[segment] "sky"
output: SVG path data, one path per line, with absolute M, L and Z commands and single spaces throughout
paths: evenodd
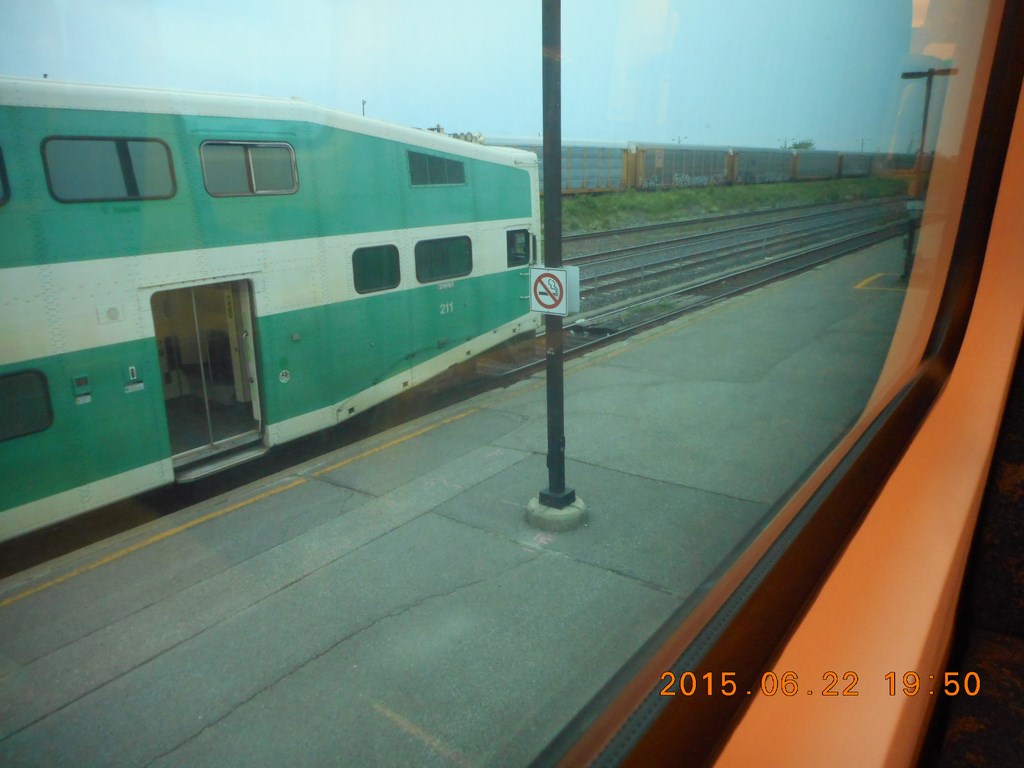
M 0 0 L 0 75 L 177 89 L 289 97 L 405 125 L 482 133 L 486 137 L 538 138 L 542 131 L 541 0 L 233 0 Z M 562 0 L 562 135 L 565 140 L 661 142 L 774 148 L 809 138 L 821 149 L 916 151 L 923 108 L 923 81 L 900 81 L 900 71 L 938 66 L 950 51 L 934 41 L 929 51 L 914 34 L 929 11 L 929 0 Z M 930 0 L 935 6 L 956 0 Z

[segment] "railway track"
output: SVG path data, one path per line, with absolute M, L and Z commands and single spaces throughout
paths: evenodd
M 905 205 L 889 201 L 875 205 L 850 206 L 845 209 L 795 216 L 766 230 L 763 225 L 744 225 L 722 232 L 679 238 L 593 254 L 581 266 L 581 303 L 584 311 L 566 328 L 565 355 L 580 354 L 594 347 L 667 321 L 683 314 L 818 265 L 848 253 L 907 233 Z M 538 343 L 513 365 L 500 371 L 501 376 L 514 378 L 540 369 L 545 363 L 543 350 Z M 613 268 L 602 270 L 600 266 L 616 263 Z
M 566 258 L 565 263 L 580 267 L 582 296 L 581 303 L 586 312 L 635 296 L 643 295 L 655 287 L 698 279 L 735 269 L 743 269 L 749 264 L 760 260 L 776 258 L 797 249 L 834 240 L 875 226 L 906 221 L 905 207 L 900 202 L 886 201 L 795 213 L 768 226 L 763 223 L 745 223 L 726 229 L 616 247 L 609 250 Z
M 563 236 L 563 254 L 566 261 L 578 258 L 587 258 L 609 252 L 619 248 L 666 241 L 672 238 L 724 230 L 734 231 L 742 227 L 761 227 L 808 217 L 821 217 L 844 211 L 865 210 L 876 210 L 880 207 L 889 207 L 904 211 L 907 202 L 902 196 L 864 201 L 846 201 L 824 204 L 814 204 L 769 208 L 723 214 L 703 215 L 699 217 L 585 233 L 577 233 Z

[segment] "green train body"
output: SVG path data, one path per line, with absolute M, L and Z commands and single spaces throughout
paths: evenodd
M 536 262 L 539 225 L 537 162 L 531 153 L 488 147 L 315 107 L 300 101 L 174 93 L 0 78 L 0 329 L 0 541 L 158 485 L 215 471 L 298 436 L 330 427 L 515 335 L 536 331 L 539 322 L 528 310 L 528 265 Z

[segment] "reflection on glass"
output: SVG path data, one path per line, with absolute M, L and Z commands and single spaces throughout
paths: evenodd
M 649 640 L 700 604 L 813 474 L 838 462 L 837 454 L 920 358 L 920 346 L 899 339 L 927 333 L 933 317 L 907 296 L 909 286 L 931 296 L 918 259 L 938 281 L 944 268 L 920 202 L 962 141 L 981 28 L 956 0 L 705 4 L 689 0 L 566 3 L 563 12 L 563 186 L 567 260 L 578 259 L 591 336 L 673 313 L 673 318 L 569 365 L 565 383 L 567 479 L 588 505 L 585 526 L 556 532 L 531 528 L 523 512 L 545 479 L 547 406 L 530 381 L 292 477 L 300 491 L 211 522 L 212 538 L 168 559 L 166 582 L 199 592 L 205 624 L 173 639 L 159 623 L 183 592 L 131 598 L 97 621 L 66 622 L 58 643 L 26 652 L 25 668 L 59 669 L 61 648 L 84 648 L 92 632 L 138 618 L 147 654 L 94 684 L 0 738 L 0 754 L 59 754 L 52 762 L 102 762 L 88 744 L 54 738 L 67 719 L 102 721 L 128 742 L 138 724 L 167 723 L 132 759 L 217 764 L 241 744 L 262 763 L 522 765 L 535 758 Z M 177 194 L 175 212 L 143 208 L 140 227 L 161 223 L 159 246 L 93 256 L 138 260 L 112 273 L 134 281 L 125 300 L 139 331 L 116 338 L 150 355 L 149 379 L 102 360 L 119 404 L 143 382 L 160 400 L 144 414 L 176 458 L 229 441 L 286 441 L 364 413 L 363 396 L 393 385 L 397 393 L 478 355 L 481 332 L 455 337 L 463 318 L 527 327 L 528 283 L 498 282 L 529 263 L 540 201 L 488 174 L 488 149 L 452 139 L 450 153 L 384 123 L 483 132 L 486 144 L 540 150 L 540 22 L 535 4 L 410 7 L 388 2 L 345 8 L 313 0 L 244 17 L 203 6 L 204 25 L 177 6 L 121 8 L 116 24 L 141 64 L 116 63 L 88 33 L 108 11 L 56 8 L 19 12 L 12 28 L 41 35 L 70 62 L 61 78 L 182 90 L 242 91 L 258 97 L 303 97 L 326 108 L 313 116 L 285 100 L 204 101 L 205 114 L 185 116 L 171 95 L 153 93 L 173 145 L 171 176 L 162 144 L 131 140 L 120 154 L 110 138 L 64 140 L 57 124 L 42 152 L 56 196 L 84 200 Z M 18 242 L 56 250 L 51 264 L 72 263 L 73 221 L 59 233 L 40 215 Z M 115 334 L 114 301 L 97 289 L 74 322 Z M 24 47 L 0 46 L 0 71 L 39 78 L 44 63 Z M 70 409 L 64 373 L 31 379 L 32 388 L 49 381 L 55 421 Z M 152 691 L 160 712 L 97 693 L 108 686 Z M 46 355 L 7 342 L 0 378 Z M 29 165 L 19 159 L 1 215 L 16 216 Z M 282 192 L 260 210 L 208 199 Z M 8 245 L 2 266 L 28 270 L 38 267 Z M 190 275 L 166 278 L 171 259 L 190 258 Z M 126 194 L 124 169 L 134 166 L 138 195 Z M 518 154 L 517 176 L 533 174 L 532 158 Z M 251 56 L 297 40 L 287 55 Z M 38 162 L 37 126 L 23 125 Z M 759 283 L 732 294 L 738 273 Z M 358 115 L 360 102 L 377 110 L 371 121 Z

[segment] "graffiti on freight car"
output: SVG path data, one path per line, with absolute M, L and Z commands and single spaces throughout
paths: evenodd
M 677 174 L 673 175 L 673 186 L 678 187 L 702 187 L 720 185 L 725 183 L 725 178 L 724 174 L 719 173 L 708 175 L 693 176 L 689 174 Z
M 650 190 L 666 188 L 697 188 L 726 184 L 726 178 L 724 174 L 719 173 L 707 175 L 693 175 L 681 173 L 671 175 L 671 183 L 664 183 L 661 174 L 644 179 L 641 185 L 643 189 Z
M 737 180 L 741 183 L 751 184 L 749 183 L 757 184 L 776 183 L 790 181 L 791 177 L 788 173 L 768 172 L 753 174 L 746 173 L 740 174 Z

